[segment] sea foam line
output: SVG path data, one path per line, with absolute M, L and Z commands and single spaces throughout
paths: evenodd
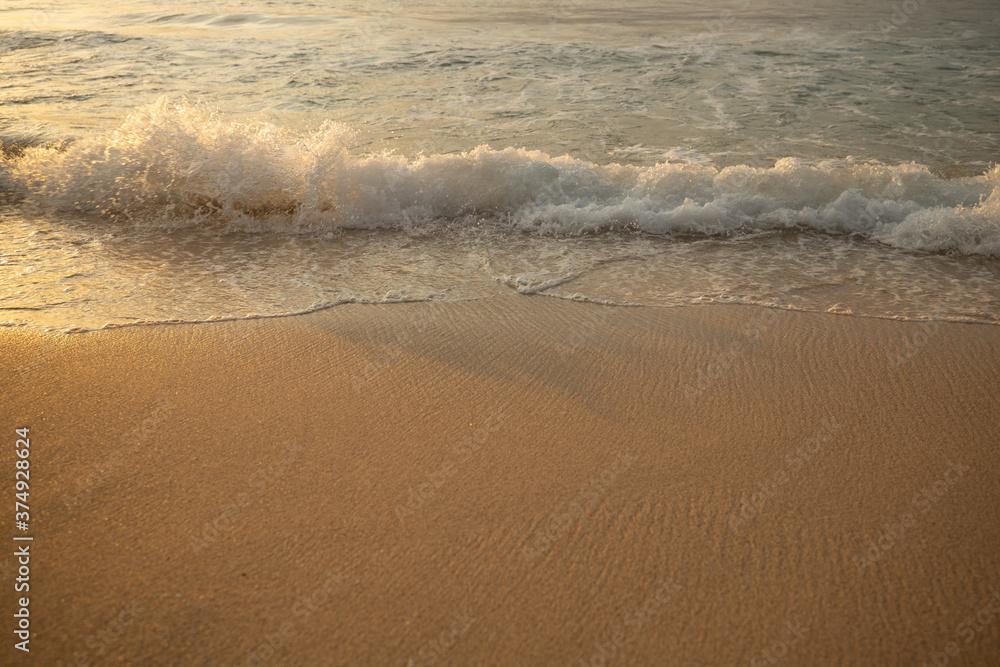
M 277 233 L 323 232 L 347 228 L 417 228 L 442 221 L 499 224 L 557 235 L 575 235 L 627 228 L 653 234 L 710 236 L 778 229 L 809 229 L 831 234 L 854 234 L 904 249 L 1000 256 L 1000 166 L 977 176 L 945 179 L 916 163 L 889 165 L 845 159 L 814 165 L 797 158 L 782 158 L 769 168 L 667 162 L 650 166 L 615 164 L 600 165 L 566 156 L 556 157 L 524 148 L 493 149 L 482 145 L 464 153 L 405 156 L 389 153 L 357 155 L 350 152 L 354 134 L 345 125 L 329 122 L 311 135 L 299 135 L 265 122 L 234 122 L 204 108 L 162 101 L 134 110 L 115 131 L 81 139 L 67 146 L 32 147 L 3 159 L 3 175 L 24 206 L 54 212 L 70 212 L 147 227 L 219 226 L 227 229 Z

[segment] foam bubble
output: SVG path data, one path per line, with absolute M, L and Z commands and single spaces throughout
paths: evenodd
M 260 121 L 233 122 L 201 107 L 164 101 L 134 110 L 117 130 L 58 147 L 32 147 L 4 159 L 7 187 L 16 191 L 26 206 L 126 221 L 142 227 L 216 226 L 227 229 L 290 233 L 358 228 L 419 228 L 439 221 L 500 224 L 562 236 L 625 229 L 665 235 L 720 235 L 778 229 L 809 229 L 831 234 L 855 234 L 907 250 L 949 250 L 989 256 L 1000 256 L 1000 166 L 978 176 L 944 179 L 919 164 L 886 165 L 845 159 L 816 165 L 794 158 L 779 159 L 773 167 L 730 166 L 722 169 L 698 162 L 664 162 L 653 166 L 599 165 L 567 156 L 555 157 L 525 148 L 494 150 L 483 145 L 463 153 L 405 156 L 388 153 L 361 155 L 352 154 L 353 132 L 344 125 L 328 122 L 311 135 L 299 135 Z

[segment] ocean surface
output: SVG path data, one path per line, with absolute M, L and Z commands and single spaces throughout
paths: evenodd
M 0 324 L 73 332 L 140 323 L 204 321 L 301 313 L 342 303 L 488 298 L 508 292 L 626 306 L 693 307 L 708 303 L 742 303 L 855 316 L 1000 324 L 1000 5 L 995 0 L 790 2 L 769 0 L 635 2 L 621 8 L 598 0 L 375 2 L 224 0 L 212 2 L 4 0 L 0 13 Z

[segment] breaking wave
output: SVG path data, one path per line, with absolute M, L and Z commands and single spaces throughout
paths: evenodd
M 904 249 L 1000 256 L 1000 166 L 976 176 L 943 179 L 918 163 L 890 165 L 845 159 L 812 164 L 792 157 L 779 160 L 770 168 L 668 162 L 651 166 L 594 163 L 525 149 L 478 147 L 465 153 L 406 156 L 389 153 L 358 155 L 350 152 L 355 138 L 349 127 L 329 121 L 312 135 L 301 135 L 261 121 L 235 122 L 200 106 L 162 101 L 134 110 L 116 130 L 65 144 L 4 149 L 0 187 L 24 206 L 48 212 L 70 212 L 147 227 L 217 226 L 224 229 L 280 233 L 324 232 L 347 228 L 416 228 L 442 221 L 497 224 L 558 235 L 575 235 L 628 228 L 652 234 L 711 236 L 780 229 L 808 229 L 833 234 L 853 234 Z

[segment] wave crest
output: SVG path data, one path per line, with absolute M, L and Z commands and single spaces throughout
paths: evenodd
M 298 135 L 265 122 L 232 122 L 201 107 L 164 101 L 135 109 L 117 130 L 61 146 L 31 147 L 3 157 L 6 176 L 27 205 L 50 211 L 70 211 L 148 226 L 220 225 L 227 228 L 277 232 L 295 232 L 425 225 L 439 220 L 497 221 L 520 228 L 571 235 L 625 227 L 657 234 L 723 235 L 738 232 L 800 227 L 834 234 L 854 233 L 904 249 L 956 251 L 1000 257 L 1000 166 L 978 176 L 944 179 L 918 164 L 888 165 L 857 162 L 849 158 L 812 165 L 795 158 L 780 159 L 772 168 L 672 163 L 651 166 L 601 165 L 526 149 L 478 147 L 465 153 L 405 156 L 388 153 L 361 156 L 350 153 L 354 133 L 343 124 L 328 122 L 310 136 Z

